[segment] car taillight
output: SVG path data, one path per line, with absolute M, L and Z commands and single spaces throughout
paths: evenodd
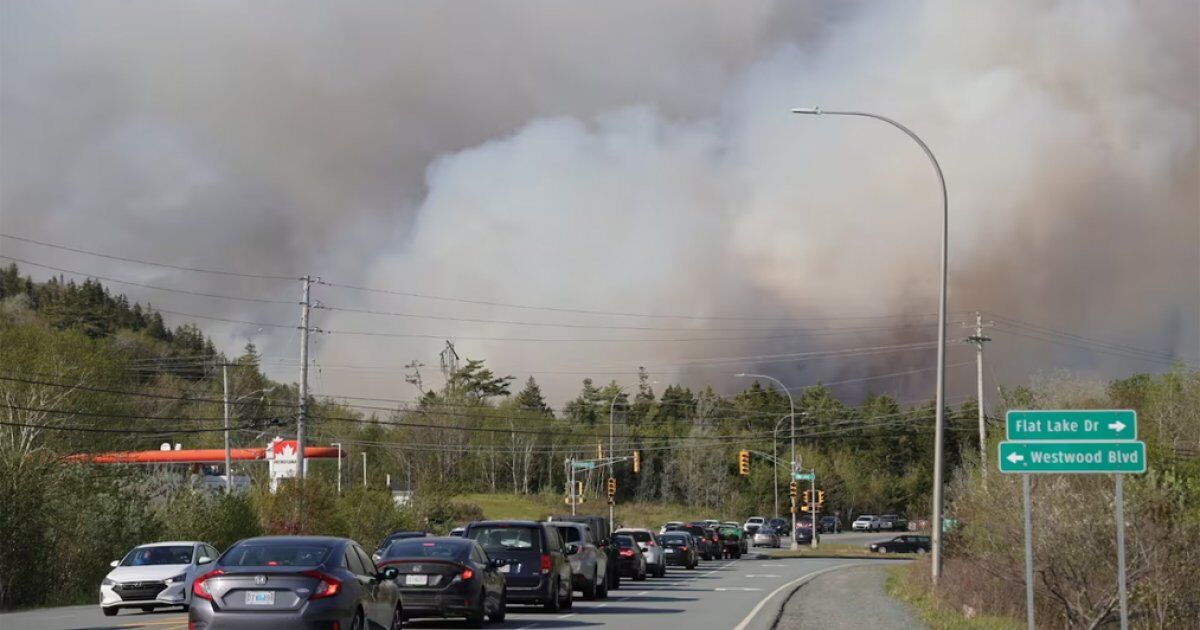
M 550 573 L 551 569 L 551 556 L 548 554 L 543 554 L 541 557 L 541 571 L 544 575 Z
M 686 546 L 681 546 L 678 548 L 682 551 L 688 551 L 688 546 L 684 545 Z
M 310 600 L 318 599 L 336 596 L 340 591 L 341 581 L 318 571 L 305 571 L 301 574 L 320 580 L 318 584 L 314 590 Z
M 222 570 L 218 569 L 205 573 L 194 580 L 192 590 L 194 596 L 207 600 L 212 601 L 213 597 L 206 583 L 208 579 L 223 574 Z
M 461 577 L 462 580 L 465 581 L 472 579 L 475 575 L 473 569 L 467 568 L 462 572 Z
M 632 557 L 633 553 L 632 549 L 622 549 L 619 551 L 619 555 L 623 557 Z

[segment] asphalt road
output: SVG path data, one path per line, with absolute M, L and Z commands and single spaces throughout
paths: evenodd
M 778 630 L 801 630 L 818 627 L 823 630 L 859 630 L 865 628 L 921 628 L 925 627 L 905 604 L 888 596 L 885 591 L 886 568 L 876 565 L 850 567 L 818 576 L 799 588 L 784 605 L 777 626 Z
M 609 599 L 593 602 L 577 600 L 573 610 L 550 615 L 534 608 L 511 608 L 505 624 L 488 624 L 489 628 L 526 628 L 533 629 L 607 627 L 629 629 L 674 627 L 704 629 L 759 630 L 770 627 L 785 599 L 803 579 L 827 574 L 846 567 L 894 561 L 856 560 L 811 558 L 781 560 L 744 558 L 740 560 L 706 562 L 694 571 L 672 568 L 665 578 L 635 582 L 623 579 L 621 589 L 611 592 Z M 115 617 L 103 617 L 98 605 L 46 609 L 0 615 L 0 627 L 4 630 L 66 630 L 140 628 L 156 630 L 184 630 L 187 618 L 180 612 L 143 613 L 125 611 Z M 415 620 L 405 626 L 413 628 L 464 628 L 458 621 Z

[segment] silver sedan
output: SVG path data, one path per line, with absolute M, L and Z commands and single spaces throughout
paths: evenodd
M 779 548 L 783 545 L 780 535 L 772 528 L 763 526 L 759 528 L 754 534 L 753 539 L 753 547 L 768 547 Z

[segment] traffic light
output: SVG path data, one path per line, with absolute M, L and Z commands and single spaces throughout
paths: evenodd
M 607 481 L 607 494 L 610 499 L 615 496 L 617 489 L 617 483 L 615 477 L 609 477 Z
M 796 499 L 796 495 L 793 493 L 790 497 L 790 510 L 793 515 L 796 511 L 797 505 Z
M 749 475 L 750 471 L 750 454 L 748 450 L 742 449 L 739 453 L 738 466 L 739 464 L 739 474 L 743 476 Z
M 603 447 L 602 443 L 598 442 L 597 445 L 597 459 L 604 459 Z
M 817 504 L 819 505 L 823 505 L 824 501 L 824 491 L 822 490 L 818 490 L 817 493 Z
M 639 474 L 641 465 L 640 453 L 639 451 L 633 451 L 632 464 L 632 470 L 634 474 Z
M 575 481 L 575 497 L 576 501 L 583 502 L 583 493 L 584 485 L 582 481 Z
M 789 494 L 793 499 L 797 496 L 798 492 L 798 483 L 794 481 L 790 483 L 789 490 Z
M 811 504 L 811 494 L 809 490 L 804 490 L 802 494 L 803 498 L 803 504 Z

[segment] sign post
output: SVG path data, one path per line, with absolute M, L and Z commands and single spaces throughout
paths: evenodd
M 1034 628 L 1032 526 L 1030 474 L 1113 474 L 1115 478 L 1114 508 L 1117 531 L 1118 585 L 1120 604 L 1120 628 L 1128 630 L 1128 620 L 1124 540 L 1123 474 L 1143 474 L 1147 467 L 1145 443 L 1137 440 L 1137 416 L 1135 410 L 1011 410 L 1006 413 L 1007 440 L 998 445 L 998 462 L 1000 473 L 1022 474 L 1024 511 L 1027 624 L 1030 630 Z

